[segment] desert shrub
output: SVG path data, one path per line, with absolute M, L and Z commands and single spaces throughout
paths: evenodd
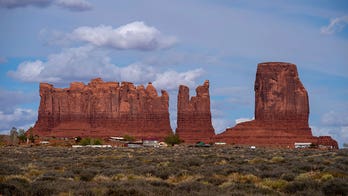
M 85 138 L 81 139 L 81 141 L 79 143 L 79 144 L 84 146 L 89 145 L 90 145 L 91 141 L 91 139 L 89 138 Z
M 177 134 L 172 134 L 170 135 L 164 138 L 166 139 L 164 139 L 165 143 L 167 143 L 169 145 L 170 145 L 174 146 L 173 145 L 182 143 L 182 141 Z
M 319 188 L 320 187 L 318 183 L 316 181 L 307 179 L 303 179 L 305 180 L 298 181 L 294 181 L 289 183 L 283 187 L 283 190 L 284 192 L 293 194 L 299 192 L 309 190 L 314 190 Z
M 128 189 L 126 188 L 112 188 L 107 191 L 106 195 L 115 196 L 145 196 L 145 194 L 140 191 L 137 190 L 133 188 Z
M 47 196 L 52 195 L 59 192 L 53 187 L 55 187 L 55 183 L 45 183 L 41 181 L 39 182 L 35 182 L 29 186 L 29 191 L 30 195 L 43 196 Z
M 3 183 L 0 183 L 0 195 L 8 196 L 17 195 L 24 195 L 24 193 L 21 189 L 16 187 L 15 185 Z
M 123 137 L 125 141 L 135 141 L 135 137 L 133 136 L 128 135 L 124 135 Z
M 22 169 L 17 166 L 19 165 L 13 164 L 0 164 L 0 174 L 3 175 L 13 175 L 22 173 Z
M 267 160 L 263 158 L 257 157 L 254 158 L 250 160 L 248 160 L 248 163 L 251 164 L 258 164 L 267 162 Z
M 348 182 L 347 178 L 334 178 L 336 179 L 331 179 L 327 181 L 323 184 L 323 188 L 322 189 L 326 196 L 327 195 L 346 195 L 348 192 Z
M 292 173 L 284 173 L 281 175 L 281 179 L 288 181 L 293 181 L 295 179 L 295 175 Z
M 16 175 L 12 176 L 6 176 L 4 180 L 4 189 L 5 189 L 10 192 L 11 192 L 15 193 L 11 195 L 22 195 L 19 193 L 25 192 L 27 187 L 30 185 L 30 180 L 24 176 L 19 175 Z
M 89 145 L 101 145 L 102 143 L 100 139 L 90 138 L 84 138 L 80 140 L 79 144 L 84 146 Z
M 168 179 L 170 175 L 176 175 L 178 171 L 176 168 L 170 167 L 159 167 L 161 168 L 157 168 L 157 170 L 154 170 L 153 175 L 158 177 L 164 180 Z
M 243 183 L 232 183 L 228 185 L 230 186 L 223 187 L 223 189 L 222 189 L 224 193 L 228 193 L 228 195 L 238 195 L 242 196 L 247 195 L 275 195 L 274 191 L 270 189 L 261 187 L 262 186 L 257 186 L 253 184 Z
M 92 169 L 86 169 L 82 170 L 79 174 L 80 180 L 85 181 L 91 181 L 97 173 L 98 172 Z
M 284 180 L 278 179 L 274 180 L 267 178 L 265 179 L 263 179 L 260 183 L 261 186 L 263 186 L 276 190 L 280 190 L 284 188 L 287 184 L 288 182 Z
M 176 192 L 182 195 L 216 195 L 219 190 L 215 187 L 211 185 L 206 185 L 196 181 L 191 181 L 189 182 L 185 182 L 180 184 L 175 187 L 174 192 Z
M 226 177 L 222 176 L 215 175 L 212 175 L 205 177 L 203 180 L 215 186 L 218 186 L 222 184 L 226 181 Z
M 273 158 L 269 161 L 272 163 L 281 163 L 285 162 L 285 158 L 280 156 L 274 156 L 276 157 L 271 157 Z

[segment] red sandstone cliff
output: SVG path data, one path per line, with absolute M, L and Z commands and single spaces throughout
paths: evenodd
M 265 146 L 293 147 L 295 142 L 306 142 L 330 144 L 336 148 L 338 147 L 336 141 L 330 138 L 325 138 L 325 142 L 321 139 L 312 136 L 312 132 L 308 124 L 309 108 L 308 95 L 306 90 L 300 81 L 297 70 L 296 65 L 290 63 L 272 62 L 258 64 L 255 83 L 255 120 L 238 124 L 234 127 L 228 129 L 215 137 L 215 141 L 224 141 L 229 143 Z
M 176 132 L 182 140 L 183 140 L 187 143 L 192 143 L 200 141 L 209 142 L 214 135 L 215 135 L 211 120 L 210 104 L 209 85 L 209 81 L 206 80 L 203 85 L 196 87 L 196 95 L 190 98 L 189 91 L 189 87 L 182 85 L 179 87 L 177 111 L 177 127 Z
M 34 127 L 36 134 L 43 136 L 48 136 L 71 137 L 78 136 L 101 137 L 131 135 L 140 138 L 148 137 L 159 138 L 163 138 L 171 133 L 168 108 L 169 97 L 166 91 L 162 90 L 159 97 L 156 90 L 150 82 L 146 88 L 142 85 L 136 86 L 128 82 L 104 82 L 99 78 L 91 80 L 88 85 L 78 82 L 71 83 L 70 88 L 55 88 L 51 85 L 46 83 L 40 83 L 40 96 L 41 98 L 39 110 L 38 119 Z

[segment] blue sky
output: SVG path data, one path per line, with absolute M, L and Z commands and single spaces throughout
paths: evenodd
M 348 138 L 348 2 L 341 0 L 277 1 L 262 1 L 240 0 L 228 1 L 186 0 L 168 1 L 164 0 L 110 1 L 84 0 L 0 0 L 0 131 L 7 134 L 13 126 L 20 128 L 27 128 L 36 122 L 39 99 L 39 82 L 49 82 L 59 87 L 67 87 L 70 82 L 77 81 L 88 82 L 91 78 L 100 77 L 107 81 L 129 81 L 139 84 L 153 82 L 158 91 L 165 88 L 170 94 L 171 127 L 175 130 L 177 89 L 179 84 L 188 85 L 194 95 L 194 88 L 206 79 L 210 80 L 211 105 L 215 132 L 220 133 L 227 127 L 235 126 L 235 122 L 254 118 L 254 95 L 253 88 L 257 64 L 266 61 L 283 61 L 297 64 L 300 78 L 309 93 L 310 105 L 310 124 L 314 135 L 329 135 L 338 140 L 340 147 Z

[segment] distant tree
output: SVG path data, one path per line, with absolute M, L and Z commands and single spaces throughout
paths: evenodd
M 12 127 L 12 129 L 10 131 L 10 144 L 13 145 L 17 145 L 18 143 L 18 134 L 17 129 L 16 127 Z
M 18 138 L 20 141 L 21 142 L 26 142 L 27 138 L 26 133 L 25 135 L 25 130 L 23 129 L 19 129 L 18 132 Z
M 167 136 L 164 141 L 169 145 L 175 146 L 173 145 L 178 144 L 182 143 L 182 139 L 181 141 L 179 137 L 177 134 L 172 134 L 168 136 Z
M 81 141 L 79 143 L 79 144 L 84 146 L 92 144 L 91 143 L 91 139 L 89 138 L 85 138 L 81 139 Z
M 123 136 L 124 140 L 129 141 L 135 141 L 135 137 L 133 136 L 127 135 L 125 135 Z
M 33 129 L 31 126 L 28 131 L 29 131 L 29 140 L 32 144 L 33 143 L 35 142 L 35 138 L 33 133 Z
M 94 139 L 93 144 L 94 145 L 102 145 L 102 141 L 99 139 Z
M 84 146 L 89 145 L 102 145 L 102 141 L 100 139 L 88 138 L 83 138 L 79 143 L 79 144 Z

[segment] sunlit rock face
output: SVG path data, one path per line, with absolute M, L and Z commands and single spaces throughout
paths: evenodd
M 258 64 L 254 89 L 255 91 L 255 120 L 238 124 L 235 127 L 226 129 L 226 131 L 216 136 L 215 140 L 238 144 L 247 145 L 272 146 L 287 147 L 293 147 L 295 142 L 306 142 L 319 143 L 324 140 L 313 136 L 310 128 L 308 124 L 309 110 L 309 104 L 307 92 L 300 80 L 298 75 L 297 68 L 295 64 L 279 62 L 268 62 Z M 337 147 L 337 142 L 332 139 L 325 138 L 325 143 L 330 143 L 330 139 L 333 146 Z
M 35 134 L 43 136 L 72 137 L 78 136 L 101 137 L 130 135 L 139 138 L 163 138 L 173 132 L 170 126 L 168 106 L 169 98 L 167 91 L 161 90 L 161 96 L 158 95 L 154 86 L 150 83 L 145 87 L 141 85 L 136 86 L 129 82 L 105 82 L 99 78 L 95 78 L 87 85 L 80 82 L 74 82 L 70 84 L 70 88 L 54 88 L 52 84 L 40 83 L 40 96 L 41 98 L 38 115 L 38 119 L 34 127 Z
M 210 142 L 213 136 L 215 135 L 213 126 L 212 126 L 210 106 L 209 83 L 207 79 L 203 85 L 198 86 L 196 89 L 196 96 L 192 96 L 190 99 L 189 89 L 187 86 L 181 85 L 179 87 L 178 99 L 177 112 L 177 127 L 176 132 L 182 140 L 183 140 L 187 143 L 194 143 L 200 141 L 206 142 Z

